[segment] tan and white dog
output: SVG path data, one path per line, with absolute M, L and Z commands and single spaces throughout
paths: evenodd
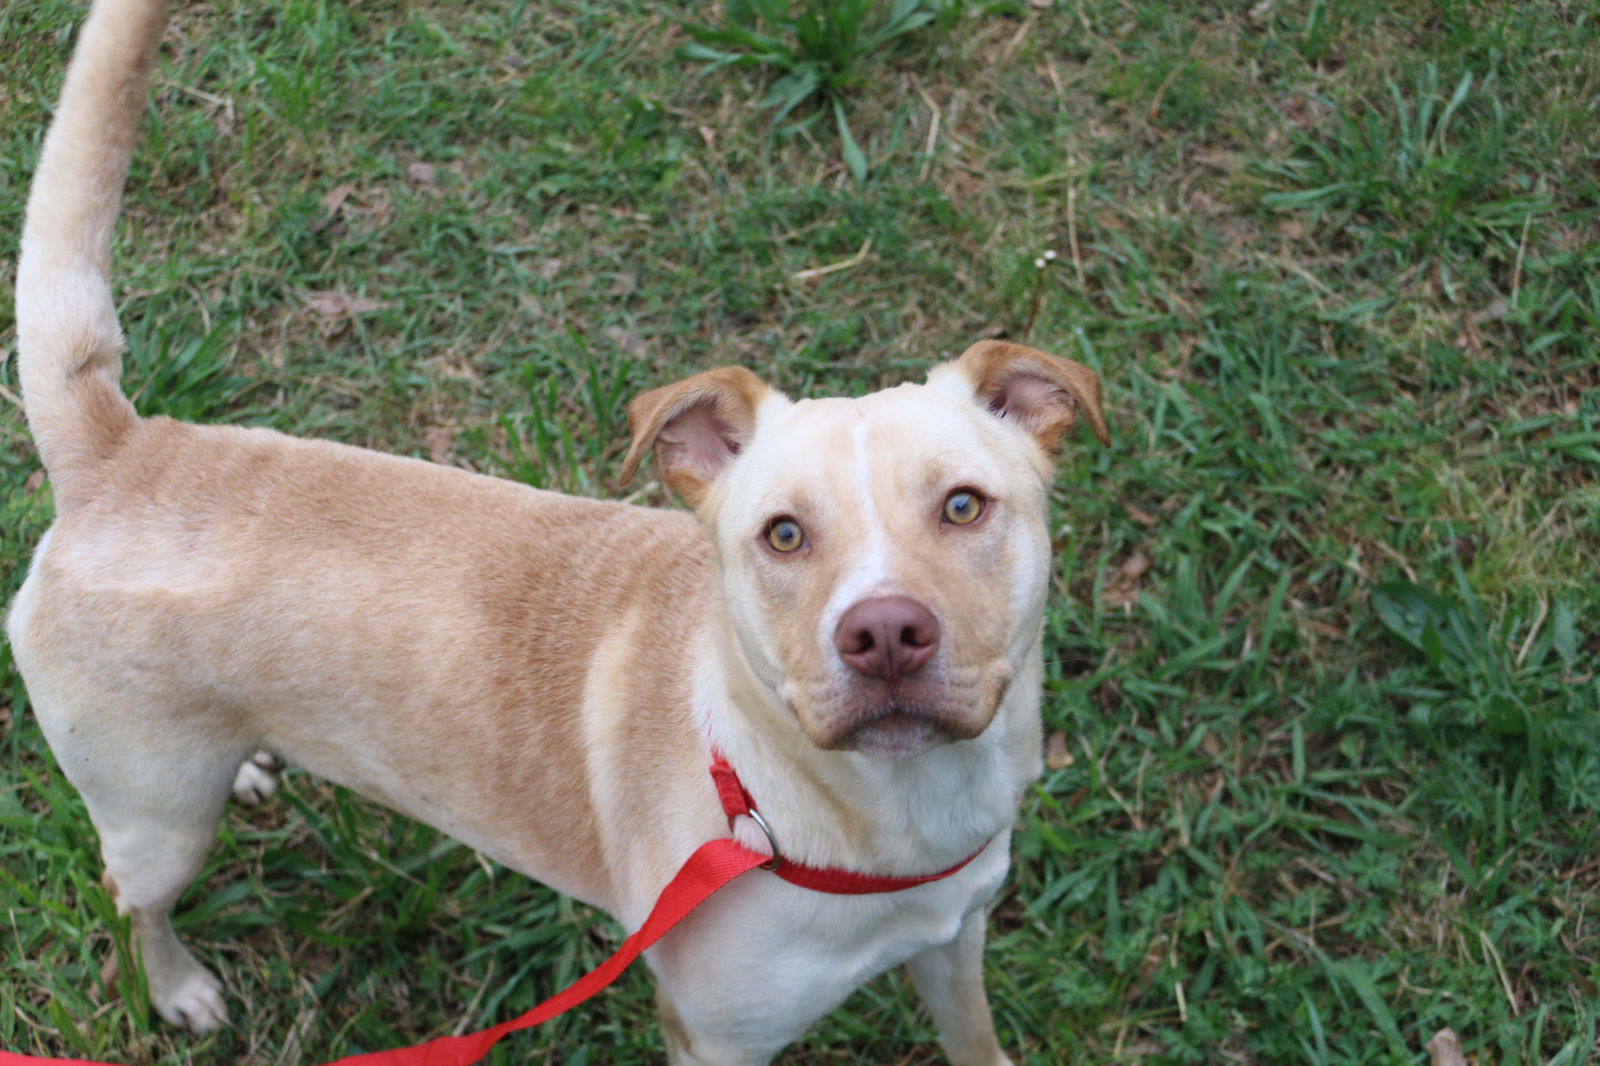
M 1020 792 L 1040 769 L 1041 622 L 1051 561 L 1047 513 L 1053 454 L 1079 415 L 1106 441 L 1096 375 L 1075 363 L 1012 344 L 982 341 L 926 379 L 856 399 L 788 400 L 742 368 L 712 369 L 635 400 L 625 476 L 653 449 L 664 480 L 694 508 L 691 515 L 558 495 L 454 469 L 266 431 L 139 418 L 119 388 L 121 338 L 108 279 L 109 244 L 164 14 L 160 0 L 98 0 L 83 31 L 30 197 L 18 283 L 20 366 L 29 423 L 54 487 L 58 515 L 9 614 L 8 631 L 41 726 L 99 830 L 108 888 L 131 923 L 160 1015 L 202 1033 L 225 1020 L 219 982 L 175 939 L 168 912 L 207 855 L 229 790 L 269 792 L 263 750 L 354 789 L 636 927 L 687 854 L 730 830 L 706 771 L 714 744 L 759 802 L 789 860 L 876 874 L 923 875 L 983 851 L 953 877 L 896 893 L 853 897 L 819 894 L 756 871 L 728 887 L 649 953 L 672 1063 L 762 1064 L 872 975 L 905 962 L 955 1064 L 1004 1064 L 982 985 L 984 915 L 1008 868 L 1008 839 Z M 765 851 L 765 836 L 741 818 L 734 835 Z

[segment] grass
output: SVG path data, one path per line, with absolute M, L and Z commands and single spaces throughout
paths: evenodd
M 969 4 L 850 62 L 842 95 L 869 172 L 855 179 L 828 124 L 800 107 L 775 129 L 762 105 L 782 72 L 756 64 L 711 70 L 678 54 L 706 12 L 645 3 L 180 3 L 131 187 L 115 273 L 134 350 L 125 379 L 145 411 L 249 423 L 398 451 L 568 491 L 615 497 L 625 397 L 698 368 L 741 361 L 792 392 L 860 392 L 911 376 L 980 336 L 1009 335 L 1087 362 L 1104 375 L 1116 444 L 1069 446 L 1058 485 L 1058 587 L 1047 616 L 1049 770 L 1023 803 L 1013 875 L 993 919 L 988 981 L 1004 1043 L 1022 1063 L 1424 1064 L 1428 1037 L 1450 1025 L 1478 1064 L 1600 1062 L 1600 280 L 1596 14 L 1585 4 L 1375 3 Z M 99 964 L 118 947 L 87 818 L 50 758 L 0 646 L 0 1048 L 196 1065 L 311 1062 L 508 1017 L 604 957 L 616 927 L 433 834 L 299 774 L 262 810 L 230 810 L 216 856 L 179 911 L 183 935 L 228 976 L 235 1026 L 201 1041 L 150 1022 L 136 979 L 103 983 Z M 80 11 L 63 0 L 0 8 L 0 260 L 12 261 L 24 190 Z M 931 1026 L 897 974 L 870 984 L 781 1061 L 934 1063 Z M 644 974 L 500 1054 L 498 1059 L 620 1064 L 659 1060 Z M 19 412 L 0 399 L 0 592 L 14 589 L 51 510 Z M 15 345 L 5 299 L 0 344 Z

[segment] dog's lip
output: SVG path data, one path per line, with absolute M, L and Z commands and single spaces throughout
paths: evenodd
M 949 718 L 922 706 L 890 703 L 874 709 L 852 723 L 829 747 L 835 750 L 851 750 L 874 756 L 896 759 L 913 757 L 956 739 L 961 739 Z

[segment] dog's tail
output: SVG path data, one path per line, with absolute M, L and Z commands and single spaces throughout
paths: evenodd
M 137 423 L 137 415 L 119 385 L 123 341 L 109 282 L 110 245 L 156 49 L 165 23 L 165 0 L 97 0 L 81 31 L 54 120 L 45 139 L 27 207 L 16 286 L 19 369 L 28 423 L 54 486 L 58 510 L 89 495 L 93 472 Z

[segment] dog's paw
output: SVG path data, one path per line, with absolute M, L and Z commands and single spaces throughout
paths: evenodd
M 198 1035 L 205 1035 L 226 1023 L 226 1013 L 220 981 L 203 967 L 195 962 L 172 987 L 158 990 L 152 987 L 152 1002 L 161 1018 L 172 1025 L 187 1029 Z
M 266 752 L 257 752 L 241 764 L 236 774 L 232 787 L 233 797 L 242 804 L 253 806 L 264 802 L 274 794 L 279 786 L 278 763 L 272 755 Z

